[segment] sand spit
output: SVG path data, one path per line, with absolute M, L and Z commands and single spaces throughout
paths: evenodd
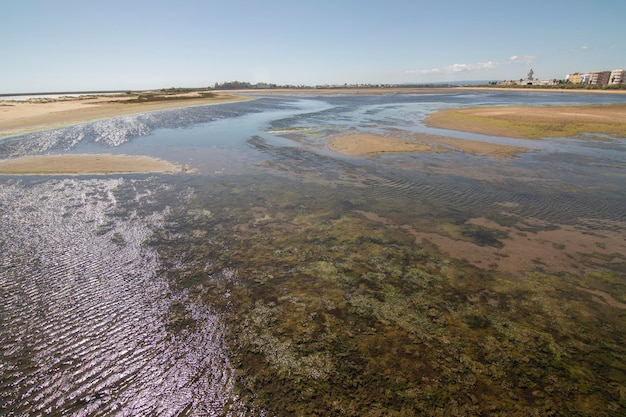
M 181 167 L 170 162 L 146 156 L 113 155 L 107 154 L 70 154 L 64 155 L 30 156 L 4 160 L 0 160 L 0 174 L 30 174 L 35 175 L 58 174 L 100 174 L 123 173 L 173 173 L 182 171 Z
M 546 137 L 571 137 L 583 134 L 591 134 L 608 135 L 620 138 L 626 138 L 626 104 L 612 104 L 606 105 L 571 106 L 497 107 L 454 109 L 446 109 L 437 111 L 425 119 L 425 124 L 432 127 L 470 132 L 488 135 L 535 139 Z
M 403 153 L 407 152 L 422 153 L 439 153 L 457 151 L 473 154 L 502 158 L 509 158 L 519 153 L 528 152 L 528 148 L 505 145 L 433 135 L 423 134 L 412 135 L 411 140 L 366 133 L 354 133 L 334 137 L 330 140 L 328 145 L 330 149 L 336 152 L 352 156 L 366 156 L 387 153 Z
M 155 92 L 136 93 L 115 95 L 95 95 L 75 97 L 63 97 L 51 99 L 33 99 L 25 101 L 0 101 L 0 137 L 4 137 L 67 126 L 78 123 L 121 116 L 181 107 L 229 102 L 234 101 L 245 100 L 245 97 L 224 94 L 201 92 L 191 92 L 180 94 L 174 94 Z

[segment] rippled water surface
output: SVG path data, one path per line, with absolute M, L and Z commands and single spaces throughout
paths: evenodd
M 601 141 L 577 138 L 528 141 L 433 129 L 421 124 L 424 117 L 437 109 L 463 106 L 583 104 L 625 102 L 625 96 L 527 93 L 453 93 L 443 94 L 358 96 L 260 96 L 251 101 L 171 110 L 99 121 L 0 140 L 0 158 L 51 153 L 117 153 L 150 155 L 178 162 L 194 172 L 175 175 L 152 175 L 0 177 L 0 410 L 8 415 L 618 415 L 626 413 L 626 314 L 626 142 L 620 138 Z M 532 151 L 509 160 L 457 153 L 388 155 L 357 159 L 332 153 L 326 146 L 329 137 L 346 132 L 367 132 L 400 136 L 425 133 L 529 147 Z

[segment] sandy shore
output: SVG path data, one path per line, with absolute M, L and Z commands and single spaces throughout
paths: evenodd
M 173 94 L 157 92 L 142 92 L 129 94 L 73 97 L 69 98 L 41 99 L 33 99 L 25 101 L 16 101 L 0 100 L 0 138 L 30 132 L 51 129 L 94 120 L 180 107 L 245 100 L 245 97 L 219 93 L 195 92 L 179 94 Z
M 525 87 L 507 87 L 467 86 L 461 87 L 452 87 L 457 90 L 480 91 L 502 91 L 526 93 L 540 92 L 541 93 L 550 93 L 581 94 L 626 94 L 626 89 L 591 89 L 581 88 L 565 89 L 545 87 L 546 88 L 538 87 L 529 88 Z
M 125 115 L 142 113 L 172 108 L 219 103 L 242 100 L 247 98 L 238 96 L 200 91 L 174 94 L 169 92 L 148 92 L 114 95 L 93 95 L 77 97 L 43 98 L 31 99 L 24 101 L 0 101 L 0 138 L 31 132 L 51 129 L 94 120 L 110 118 Z M 164 172 L 169 173 L 180 172 L 181 168 L 173 163 L 145 156 L 112 155 L 104 154 L 31 156 L 0 161 L 0 174 L 80 174 L 133 173 Z
M 114 155 L 106 154 L 72 154 L 64 155 L 30 156 L 5 160 L 0 160 L 0 174 L 99 174 L 122 173 L 143 173 L 158 172 L 173 173 L 182 171 L 181 167 L 167 161 L 145 156 Z
M 440 153 L 458 151 L 472 154 L 503 158 L 509 158 L 519 153 L 528 152 L 528 148 L 482 142 L 435 135 L 421 134 L 415 134 L 410 139 L 404 139 L 365 133 L 354 133 L 337 136 L 330 140 L 328 146 L 332 151 L 352 156 L 367 156 L 386 153 L 402 153 L 406 152 L 423 153 Z
M 626 138 L 626 104 L 612 104 L 610 105 L 564 106 L 514 107 L 495 107 L 439 110 L 426 118 L 425 124 L 432 127 L 470 132 L 489 135 L 518 138 L 571 137 L 586 134 L 608 135 L 620 138 Z

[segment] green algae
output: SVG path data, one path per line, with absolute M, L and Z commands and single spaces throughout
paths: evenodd
M 283 180 L 244 182 L 237 178 L 237 188 L 226 183 L 200 187 L 186 206 L 171 214 L 168 235 L 156 235 L 155 242 L 172 285 L 182 287 L 217 310 L 227 325 L 228 344 L 238 375 L 239 397 L 275 415 L 452 415 L 613 415 L 626 409 L 626 370 L 624 366 L 626 322 L 624 312 L 594 300 L 594 295 L 579 288 L 597 288 L 624 300 L 624 268 L 608 259 L 582 259 L 580 263 L 594 269 L 580 275 L 527 271 L 522 279 L 493 270 L 483 270 L 449 257 L 432 244 L 420 243 L 401 230 L 370 220 L 356 212 L 366 201 L 342 190 Z M 414 202 L 392 206 L 371 198 L 369 209 L 416 228 L 429 229 L 431 223 L 420 219 L 433 208 Z M 439 216 L 439 230 L 456 230 L 459 237 L 495 247 L 506 237 L 490 229 L 471 226 L 460 228 L 459 213 L 453 217 Z M 191 325 L 183 307 L 172 307 L 170 332 Z

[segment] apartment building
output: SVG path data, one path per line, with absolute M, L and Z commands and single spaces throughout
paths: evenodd
M 596 71 L 592 72 L 590 77 L 589 84 L 594 85 L 608 85 L 611 75 L 611 71 Z
M 583 74 L 576 72 L 577 73 L 568 74 L 566 78 L 566 81 L 571 83 L 574 84 L 582 84 L 582 80 Z
M 625 75 L 626 71 L 622 69 L 612 70 L 611 72 L 609 80 L 609 85 L 613 85 L 625 83 L 626 79 Z
M 607 85 L 621 84 L 626 82 L 626 77 L 625 70 L 621 69 L 610 71 L 596 71 L 588 73 L 580 73 L 578 72 L 567 75 L 566 80 L 567 81 L 573 84 Z

